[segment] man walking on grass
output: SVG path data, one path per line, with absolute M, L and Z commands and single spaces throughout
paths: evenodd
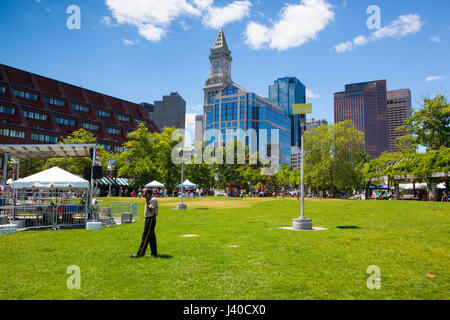
M 152 190 L 148 188 L 145 192 L 146 203 L 145 210 L 145 225 L 144 232 L 142 238 L 140 247 L 137 254 L 129 256 L 132 258 L 139 258 L 144 256 L 148 246 L 150 243 L 151 254 L 153 257 L 157 257 L 157 245 L 155 232 L 156 218 L 158 215 L 158 203 L 156 198 L 152 194 Z

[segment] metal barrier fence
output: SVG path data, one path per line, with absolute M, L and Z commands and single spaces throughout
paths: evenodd
M 0 225 L 12 224 L 17 225 L 17 229 L 28 230 L 26 229 L 48 228 L 59 229 L 60 227 L 81 226 L 85 225 L 88 221 L 93 220 L 100 221 L 108 226 L 119 222 L 123 223 L 131 223 L 137 215 L 137 203 L 132 203 L 125 201 L 112 201 L 110 208 L 101 200 L 94 201 L 91 206 L 87 206 L 83 198 L 79 198 L 73 197 L 64 199 L 51 196 L 48 197 L 42 196 L 36 201 L 30 201 L 27 196 L 20 195 L 19 199 L 16 199 L 16 205 L 13 205 L 13 201 L 2 198 L 0 200 Z
M 79 226 L 83 225 L 87 222 L 88 216 L 85 204 L 64 204 L 56 205 L 40 204 L 38 205 L 34 205 L 4 206 L 0 208 L 0 216 L 7 221 L 2 221 L 3 224 L 16 224 L 18 229 L 51 228 L 55 228 L 73 226 Z
M 116 216 L 121 217 L 122 214 L 125 213 L 131 213 L 131 207 L 129 202 L 125 201 L 112 201 L 111 204 L 111 210 L 112 216 Z

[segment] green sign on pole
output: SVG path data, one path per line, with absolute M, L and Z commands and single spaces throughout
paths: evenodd
M 312 112 L 312 104 L 310 103 L 308 104 L 292 104 L 293 114 L 311 114 Z

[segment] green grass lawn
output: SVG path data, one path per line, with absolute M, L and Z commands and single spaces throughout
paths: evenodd
M 292 219 L 299 216 L 299 202 L 295 200 L 235 200 L 209 198 L 186 201 L 190 210 L 184 211 L 173 210 L 178 200 L 161 201 L 156 229 L 160 258 L 130 259 L 129 254 L 137 252 L 144 225 L 143 210 L 144 202 L 139 199 L 139 217 L 136 224 L 108 227 L 100 231 L 80 230 L 45 231 L 30 231 L 9 235 L 0 235 L 0 299 L 237 299 L 276 299 L 450 299 L 450 204 L 418 202 L 388 201 L 368 201 L 310 200 L 306 202 L 306 216 L 313 219 L 314 226 L 329 228 L 325 231 L 301 232 L 277 229 L 292 224 Z M 67 290 L 67 266 L 76 265 L 81 268 L 81 290 Z M 365 284 L 369 274 L 365 272 L 371 264 L 381 268 L 381 290 L 369 290 Z M 196 234 L 200 237 L 181 238 L 187 234 Z

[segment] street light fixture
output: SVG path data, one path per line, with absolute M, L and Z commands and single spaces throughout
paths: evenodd
M 293 104 L 293 114 L 300 115 L 301 147 L 301 200 L 301 217 L 297 219 L 294 219 L 293 226 L 294 230 L 308 231 L 313 230 L 312 224 L 312 220 L 305 217 L 304 208 L 304 198 L 305 194 L 304 189 L 304 160 L 305 156 L 304 145 L 304 134 L 306 127 L 306 114 L 312 114 L 312 104 Z
M 183 203 L 184 185 L 184 157 L 185 151 L 187 151 L 184 147 L 182 150 L 183 153 L 181 158 L 182 160 L 181 166 L 182 164 L 181 179 L 181 203 L 177 205 L 177 210 L 185 210 L 187 209 L 187 205 Z

